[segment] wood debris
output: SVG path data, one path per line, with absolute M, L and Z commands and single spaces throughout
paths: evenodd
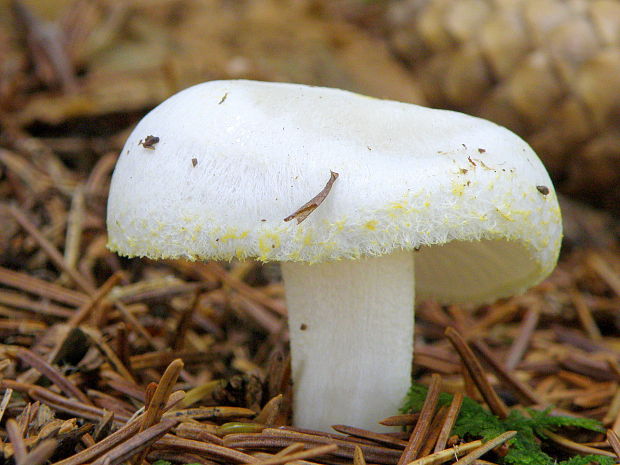
M 295 219 L 298 225 L 305 220 L 325 199 L 330 192 L 333 185 L 339 175 L 339 174 L 330 170 L 330 178 L 323 189 L 314 197 L 309 201 L 303 205 L 293 213 L 285 218 L 284 221 L 287 222 Z
M 151 150 L 155 150 L 155 145 L 160 142 L 160 138 L 156 136 L 149 135 L 139 141 L 138 145 L 141 145 L 143 148 Z

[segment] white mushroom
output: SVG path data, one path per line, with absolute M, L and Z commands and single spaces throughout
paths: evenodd
M 483 303 L 522 292 L 546 277 L 555 266 L 561 241 L 560 211 L 550 179 L 538 157 L 524 141 L 507 130 L 488 121 L 457 113 L 361 96 L 345 91 L 299 85 L 241 81 L 214 81 L 188 88 L 159 105 L 138 124 L 124 147 L 113 176 L 108 207 L 109 248 L 123 255 L 200 260 L 253 259 L 282 262 L 289 316 L 294 388 L 294 422 L 300 426 L 326 430 L 334 422 L 373 429 L 380 418 L 396 413 L 410 384 L 415 300 L 433 298 L 443 303 L 458 302 Z M 322 191 L 332 171 L 340 174 L 321 204 L 302 222 L 283 220 Z M 147 136 L 159 137 L 156 145 L 143 146 Z

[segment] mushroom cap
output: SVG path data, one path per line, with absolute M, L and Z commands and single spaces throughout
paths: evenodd
M 484 302 L 518 293 L 545 278 L 555 266 L 561 242 L 561 217 L 556 195 L 544 166 L 526 142 L 508 130 L 488 121 L 455 112 L 372 98 L 341 90 L 292 84 L 235 80 L 206 82 L 187 89 L 169 98 L 145 116 L 131 133 L 116 165 L 110 191 L 107 218 L 110 250 L 129 257 L 208 259 L 254 258 L 263 261 L 300 261 L 312 263 L 386 254 L 403 249 L 416 251 L 416 290 L 419 299 L 433 297 L 443 302 Z M 321 204 L 302 222 L 284 220 L 323 190 L 332 170 L 340 175 Z M 143 144 L 148 135 L 160 138 L 156 144 Z

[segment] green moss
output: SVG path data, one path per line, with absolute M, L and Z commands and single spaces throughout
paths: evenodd
M 564 461 L 560 462 L 544 452 L 541 446 L 546 437 L 545 430 L 554 430 L 565 427 L 575 427 L 597 432 L 605 432 L 603 426 L 596 420 L 563 416 L 550 416 L 550 409 L 543 411 L 527 409 L 527 416 L 518 410 L 512 410 L 506 419 L 498 418 L 472 399 L 465 397 L 463 401 L 459 415 L 452 432 L 462 438 L 490 440 L 507 431 L 517 431 L 517 435 L 508 442 L 509 447 L 508 452 L 505 456 L 498 459 L 498 463 L 505 465 L 584 465 L 595 462 L 601 465 L 610 465 L 615 462 L 612 458 L 598 455 L 576 456 Z M 427 387 L 415 383 L 410 390 L 402 410 L 406 412 L 415 412 L 420 411 L 426 397 Z M 451 395 L 442 392 L 439 398 L 439 406 L 448 405 L 452 399 Z

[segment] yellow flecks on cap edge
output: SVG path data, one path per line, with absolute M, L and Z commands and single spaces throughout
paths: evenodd
M 237 247 L 235 250 L 235 254 L 236 258 L 240 260 L 244 260 L 249 257 L 246 249 L 242 247 Z
M 364 225 L 364 228 L 372 231 L 376 230 L 378 223 L 378 221 L 376 220 L 369 220 L 371 221 L 367 221 Z
M 395 202 L 391 204 L 389 208 L 395 210 L 404 210 L 405 208 L 405 206 L 400 202 Z
M 346 220 L 339 220 L 327 225 L 333 228 L 337 231 L 339 231 L 339 232 L 344 230 L 346 224 Z
M 258 245 L 261 255 L 257 258 L 262 261 L 266 261 L 272 253 L 273 249 L 280 248 L 280 234 L 271 232 L 267 232 L 258 237 Z
M 523 189 L 512 189 L 495 196 L 494 202 L 483 204 L 483 212 L 476 208 L 476 190 L 466 188 L 461 196 L 442 196 L 433 191 L 407 192 L 400 198 L 375 210 L 364 212 L 363 217 L 353 221 L 345 215 L 331 220 L 311 217 L 300 225 L 294 222 L 282 223 L 263 222 L 260 228 L 253 230 L 246 226 L 238 229 L 223 225 L 218 225 L 219 221 L 211 216 L 193 217 L 191 221 L 172 227 L 175 221 L 169 221 L 170 225 L 155 218 L 150 228 L 137 227 L 145 220 L 118 221 L 125 215 L 119 214 L 109 222 L 112 226 L 109 249 L 130 256 L 147 256 L 154 258 L 184 257 L 197 260 L 213 259 L 224 260 L 235 258 L 242 260 L 252 257 L 262 261 L 304 261 L 312 263 L 388 253 L 396 247 L 406 249 L 444 243 L 455 238 L 452 232 L 444 236 L 432 232 L 436 226 L 464 232 L 465 240 L 500 239 L 521 241 L 535 253 L 541 269 L 548 271 L 553 268 L 561 239 L 556 232 L 550 239 L 544 237 L 548 229 L 557 230 L 561 215 L 553 192 L 547 196 L 530 196 L 529 208 L 514 209 Z M 349 238 L 362 238 L 362 245 L 356 244 Z M 540 215 L 535 225 L 532 216 Z M 482 227 L 475 226 L 478 221 L 484 223 Z M 154 231 L 161 231 L 161 239 Z
M 227 228 L 226 232 L 222 235 L 219 238 L 221 242 L 226 242 L 233 239 L 242 239 L 247 237 L 249 233 L 249 231 L 242 231 L 240 234 L 237 229 L 238 228 L 231 227 Z
M 452 181 L 452 194 L 456 196 L 462 196 L 464 192 L 465 186 L 460 180 L 456 180 Z

